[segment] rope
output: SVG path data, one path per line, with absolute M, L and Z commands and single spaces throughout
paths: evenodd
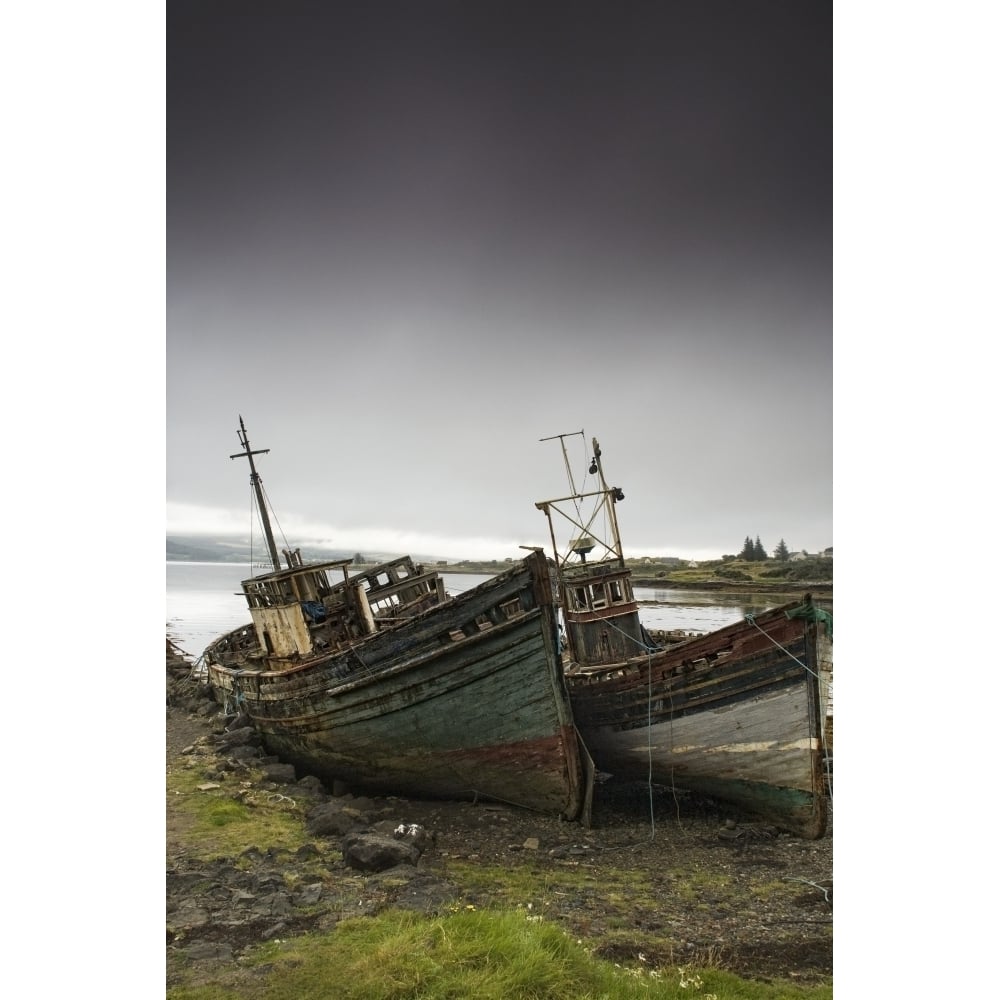
M 652 719 L 651 715 L 652 707 L 652 655 L 657 647 L 647 645 L 621 630 L 609 620 L 604 623 L 626 639 L 638 645 L 647 655 L 647 753 L 648 767 L 647 788 L 649 800 L 650 818 L 650 840 L 655 839 L 655 820 L 653 798 L 653 785 L 652 774 L 653 762 L 651 737 Z M 679 808 L 675 787 L 673 783 L 673 773 L 671 773 L 671 789 L 675 804 Z M 671 741 L 672 745 L 672 725 L 673 703 L 671 694 L 670 705 Z
M 823 683 L 823 679 L 814 671 L 792 654 L 775 640 L 758 625 L 753 614 L 748 614 L 744 617 L 748 624 L 752 625 L 774 645 L 796 663 L 819 681 Z

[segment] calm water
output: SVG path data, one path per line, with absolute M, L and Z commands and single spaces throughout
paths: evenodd
M 640 604 L 640 619 L 647 628 L 704 632 L 714 631 L 741 619 L 750 614 L 757 614 L 788 600 L 766 595 L 705 591 L 661 590 L 643 587 L 634 587 L 636 601 L 656 603 Z
M 191 658 L 197 658 L 208 644 L 220 635 L 249 621 L 250 617 L 240 590 L 240 582 L 257 572 L 248 564 L 166 562 L 166 632 Z M 640 607 L 640 617 L 647 628 L 703 632 L 715 630 L 751 614 L 757 614 L 779 603 L 784 603 L 784 599 L 751 594 L 668 590 L 635 587 L 636 600 L 644 602 Z M 489 575 L 444 573 L 443 577 L 447 592 L 454 595 L 489 579 Z M 830 606 L 821 603 L 822 607 L 832 610 Z

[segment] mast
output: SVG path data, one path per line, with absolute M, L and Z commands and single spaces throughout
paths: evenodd
M 237 434 L 243 449 L 242 453 L 232 454 L 229 458 L 246 457 L 249 462 L 251 473 L 251 482 L 254 489 L 273 568 L 276 573 L 281 568 L 263 494 L 260 477 L 256 470 L 253 455 L 269 453 L 269 449 L 251 450 L 243 419 L 240 414 L 240 429 Z
M 616 512 L 616 502 L 624 500 L 624 492 L 618 487 L 609 488 L 606 482 L 601 461 L 601 450 L 597 439 L 595 436 L 592 440 L 593 448 L 593 459 L 591 469 L 592 474 L 596 470 L 600 481 L 602 490 L 606 498 L 606 504 L 612 531 L 614 546 L 613 550 L 617 556 L 620 564 L 624 567 L 624 560 Z
M 565 438 L 573 435 L 556 435 L 542 440 L 560 440 L 573 492 L 568 496 L 538 502 L 534 505 L 545 514 L 548 521 L 556 563 L 562 611 L 566 626 L 566 638 L 571 658 L 576 664 L 590 667 L 624 662 L 647 644 L 631 584 L 631 572 L 625 563 L 615 505 L 624 499 L 622 488 L 608 485 L 603 469 L 599 442 L 593 437 L 593 452 L 587 474 L 598 477 L 599 489 L 585 493 L 578 490 L 571 473 Z M 569 537 L 564 550 L 558 545 L 554 522 L 556 515 L 570 524 Z M 602 514 L 605 518 L 603 532 L 592 533 L 595 523 Z M 593 511 L 588 515 L 581 510 L 581 502 L 593 500 Z M 596 547 L 600 557 L 591 563 L 586 557 Z
M 565 438 L 579 434 L 583 438 L 584 430 L 540 439 L 542 442 L 559 439 L 570 485 L 573 492 L 568 496 L 537 502 L 536 508 L 543 511 L 548 519 L 557 566 L 561 569 L 572 555 L 577 555 L 586 563 L 586 556 L 595 546 L 591 530 L 600 513 L 604 513 L 608 520 L 611 538 L 604 537 L 597 540 L 604 556 L 609 555 L 615 558 L 621 568 L 625 569 L 625 564 L 615 506 L 617 502 L 624 500 L 624 494 L 620 487 L 607 485 L 601 462 L 601 450 L 596 437 L 592 439 L 594 453 L 587 473 L 599 476 L 600 490 L 584 493 L 579 492 L 572 474 Z M 581 534 L 575 539 L 571 539 L 565 554 L 561 552 L 556 540 L 552 515 L 553 511 L 571 523 Z M 580 502 L 591 498 L 600 498 L 594 510 L 585 521 Z M 572 513 L 562 507 L 572 503 Z

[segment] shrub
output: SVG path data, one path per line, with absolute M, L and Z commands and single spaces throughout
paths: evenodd
M 742 582 L 752 582 L 753 577 L 743 571 L 724 566 L 714 570 L 713 575 L 724 579 Z

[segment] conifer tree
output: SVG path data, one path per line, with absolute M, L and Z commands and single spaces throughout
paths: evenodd
M 738 558 L 744 561 L 753 561 L 754 557 L 754 550 L 753 543 L 748 535 L 746 536 L 743 547 Z
M 759 536 L 757 536 L 753 548 L 753 557 L 754 561 L 766 561 L 767 555 L 763 547 Z
M 776 559 L 782 562 L 789 560 L 789 552 L 786 544 L 783 538 L 782 538 L 774 552 L 774 555 Z

